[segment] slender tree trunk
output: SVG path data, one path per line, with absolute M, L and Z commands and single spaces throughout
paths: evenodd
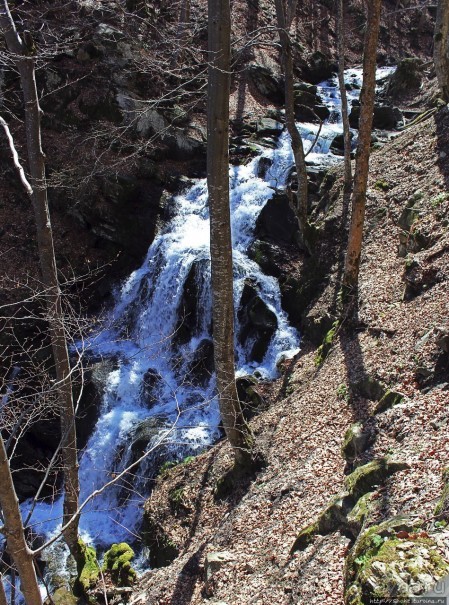
M 20 577 L 22 589 L 26 605 L 42 605 L 42 600 L 35 571 L 32 552 L 27 545 L 19 507 L 19 503 L 16 495 L 5 447 L 3 439 L 0 433 L 0 504 L 2 511 L 5 525 L 4 526 L 8 551 L 16 566 Z M 3 601 L 0 596 L 0 603 Z
M 183 48 L 186 42 L 186 36 L 188 29 L 188 25 L 190 21 L 190 0 L 183 0 L 180 12 L 178 24 L 177 39 L 177 44 L 178 48 L 174 54 L 170 67 L 173 70 L 182 58 Z
M 449 0 L 438 0 L 437 13 L 434 40 L 434 63 L 439 86 L 445 101 L 449 101 Z
M 17 31 L 6 0 L 1 0 L 0 9 L 0 26 L 3 31 L 9 51 L 13 54 L 20 75 L 25 107 L 25 124 L 31 185 L 33 190 L 32 199 L 36 225 L 40 265 L 46 298 L 48 319 L 57 383 L 62 438 L 63 442 L 64 496 L 63 525 L 75 514 L 78 508 L 79 485 L 75 419 L 69 357 L 67 348 L 60 289 L 58 281 L 51 224 L 48 205 L 44 155 L 41 144 L 40 108 L 36 85 L 34 61 L 32 54 L 32 42 L 29 34 L 23 41 Z M 64 534 L 65 539 L 73 556 L 78 560 L 80 553 L 78 542 L 78 516 Z
M 298 180 L 298 190 L 296 196 L 296 201 L 293 205 L 293 209 L 297 218 L 300 233 L 301 245 L 312 255 L 311 228 L 308 221 L 308 182 L 303 143 L 295 122 L 294 101 L 294 79 L 291 46 L 284 6 L 284 0 L 275 0 L 277 21 L 282 52 L 282 61 L 285 83 L 285 104 L 286 126 L 291 139 L 291 143 Z
M 2 575 L 0 572 L 0 605 L 8 605 L 7 602 L 6 594 L 3 581 Z
M 341 100 L 341 106 L 343 126 L 344 144 L 344 187 L 345 193 L 349 193 L 352 187 L 351 151 L 351 137 L 348 110 L 348 103 L 344 77 L 345 65 L 345 28 L 344 5 L 344 0 L 338 0 L 338 55 L 339 59 L 338 66 L 338 76 Z
M 209 42 L 208 111 L 207 181 L 208 185 L 210 214 L 212 290 L 213 294 L 213 332 L 215 364 L 220 410 L 225 432 L 234 451 L 236 466 L 246 466 L 252 462 L 253 439 L 243 416 L 236 389 L 234 361 L 234 329 L 233 276 L 229 189 L 229 132 L 230 58 L 230 7 L 229 0 L 208 0 L 208 36 Z
M 364 46 L 363 71 L 363 83 L 360 100 L 361 104 L 359 130 L 359 139 L 356 156 L 356 163 L 354 181 L 354 187 L 352 195 L 352 211 L 347 252 L 345 262 L 343 282 L 343 288 L 346 293 L 357 289 L 360 263 L 365 213 L 367 184 L 368 184 L 371 136 L 375 95 L 376 63 L 376 57 L 382 0 L 369 0 L 368 5 L 368 15 Z

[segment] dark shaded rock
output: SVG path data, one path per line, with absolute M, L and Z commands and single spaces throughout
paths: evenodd
M 167 419 L 162 416 L 150 416 L 136 425 L 132 434 L 130 447 L 132 454 L 132 462 L 140 458 L 154 439 L 158 437 L 163 429 L 167 427 Z M 163 459 L 165 447 L 160 445 L 156 453 L 162 465 Z
M 295 243 L 298 236 L 298 230 L 297 221 L 294 213 L 289 204 L 288 198 L 286 194 L 278 191 L 266 204 L 261 211 L 256 221 L 255 234 L 257 238 L 262 239 L 268 238 L 278 243 Z
M 174 337 L 175 342 L 179 344 L 186 344 L 194 334 L 197 333 L 201 325 L 201 317 L 204 310 L 198 308 L 198 303 L 201 291 L 205 286 L 209 273 L 210 260 L 205 259 L 201 259 L 193 262 L 185 282 L 183 293 L 178 310 L 179 322 Z
M 352 389 L 356 390 L 361 396 L 367 399 L 374 401 L 378 401 L 384 396 L 387 391 L 386 387 L 380 382 L 371 376 L 365 373 L 364 377 L 357 382 L 350 385 Z
M 320 121 L 324 121 L 329 118 L 330 114 L 330 110 L 324 105 L 318 104 L 311 107 L 305 105 L 299 104 L 295 104 L 295 119 L 299 121 L 304 122 L 319 123 Z
M 277 121 L 270 118 L 262 118 L 257 122 L 256 133 L 256 137 L 266 137 L 277 136 L 281 132 L 283 128 L 283 124 Z
M 335 72 L 336 74 L 338 68 L 336 64 L 329 59 L 326 55 L 319 51 L 315 51 L 307 60 L 307 65 L 304 71 L 307 81 L 316 84 L 324 81 L 330 78 Z
M 386 92 L 387 95 L 396 101 L 417 92 L 420 88 L 423 80 L 423 61 L 416 57 L 412 57 L 403 59 L 399 62 L 396 71 L 390 76 Z
M 214 371 L 214 349 L 213 342 L 209 339 L 203 339 L 199 344 L 193 356 L 193 358 L 189 366 L 188 375 L 188 379 L 192 384 L 205 387 L 208 383 Z
M 244 347 L 248 341 L 253 342 L 250 354 L 250 358 L 257 362 L 261 362 L 266 354 L 270 342 L 277 328 L 277 318 L 274 312 L 270 310 L 259 294 L 258 288 L 251 280 L 247 280 L 243 289 L 238 312 L 238 318 L 240 323 L 239 340 Z
M 381 398 L 374 407 L 373 413 L 377 414 L 381 413 L 402 402 L 404 398 L 403 393 L 391 390 L 387 390 Z
M 282 271 L 281 268 L 284 261 L 284 257 L 281 249 L 274 244 L 260 240 L 255 240 L 250 246 L 248 250 L 248 255 L 250 259 L 255 261 L 260 266 L 264 273 L 275 277 L 279 277 Z
M 262 179 L 265 179 L 273 163 L 273 159 L 266 157 L 262 157 L 259 162 L 257 172 L 257 176 Z
M 276 103 L 283 103 L 285 95 L 282 79 L 271 70 L 269 68 L 259 64 L 251 64 L 248 69 L 248 74 L 250 79 L 257 90 L 261 95 Z
M 330 151 L 335 155 L 343 156 L 344 154 L 344 135 L 342 134 L 338 134 L 333 140 L 330 147 Z M 350 131 L 350 135 L 351 141 L 354 137 L 354 134 Z
M 436 343 L 439 348 L 445 353 L 449 353 L 449 328 L 442 326 L 438 326 L 436 329 L 437 334 Z
M 158 568 L 168 566 L 176 559 L 179 554 L 179 550 L 175 544 L 168 537 L 162 526 L 157 520 L 147 506 L 144 511 L 143 524 L 141 532 L 143 542 L 149 550 L 149 563 L 152 568 Z
M 141 397 L 143 401 L 147 406 L 151 407 L 158 400 L 154 392 L 160 382 L 161 378 L 160 374 L 155 370 L 150 368 L 144 373 L 143 380 L 141 390 Z
M 253 376 L 244 376 L 237 378 L 236 383 L 239 400 L 242 406 L 242 410 L 245 418 L 248 421 L 263 410 L 265 405 L 262 397 L 257 389 L 258 380 Z
M 401 112 L 398 108 L 391 105 L 384 105 L 376 104 L 374 108 L 373 119 L 373 128 L 381 130 L 392 130 L 403 124 L 403 116 Z M 353 106 L 349 118 L 351 127 L 357 129 L 359 125 L 360 113 L 360 106 L 353 104 Z
M 312 344 L 321 345 L 326 335 L 332 328 L 335 321 L 335 317 L 327 313 L 323 313 L 313 307 L 312 309 L 305 314 L 302 318 L 302 332 Z

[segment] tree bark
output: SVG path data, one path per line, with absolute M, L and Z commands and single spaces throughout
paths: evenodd
M 282 52 L 282 61 L 285 83 L 285 104 L 286 126 L 291 139 L 291 143 L 298 180 L 298 190 L 296 194 L 296 201 L 293 205 L 293 209 L 298 222 L 301 241 L 300 245 L 312 255 L 311 228 L 308 221 L 308 182 L 304 149 L 302 139 L 296 125 L 294 107 L 294 83 L 293 64 L 290 37 L 289 35 L 284 4 L 284 0 L 275 0 L 277 21 Z
M 343 279 L 343 288 L 344 294 L 357 289 L 359 273 L 365 213 L 367 184 L 368 184 L 371 136 L 375 95 L 376 65 L 376 57 L 382 0 L 371 0 L 368 4 L 368 15 L 364 45 L 363 72 L 363 82 L 360 100 L 359 140 L 356 155 L 356 163 L 354 179 L 354 187 L 352 195 L 352 210 L 348 244 Z
M 449 101 L 449 0 L 438 0 L 434 40 L 434 63 L 439 86 L 445 101 Z
M 207 176 L 210 214 L 210 237 L 213 307 L 213 333 L 215 366 L 220 410 L 225 432 L 234 452 L 236 467 L 242 467 L 251 463 L 253 451 L 253 438 L 244 419 L 236 388 L 234 361 L 234 329 L 233 276 L 229 189 L 229 131 L 230 59 L 230 7 L 229 0 L 208 0 L 208 47 L 209 51 Z
M 345 65 L 345 27 L 344 4 L 344 0 L 338 0 L 338 49 L 337 51 L 339 59 L 338 64 L 338 76 L 341 100 L 341 108 L 343 125 L 344 145 L 344 187 L 345 193 L 349 193 L 352 187 L 351 149 L 351 144 L 350 127 L 348 111 L 348 103 L 344 77 Z
M 39 588 L 33 560 L 33 554 L 26 542 L 22 519 L 9 465 L 4 442 L 0 433 L 0 504 L 4 520 L 4 530 L 6 538 L 8 551 L 16 566 L 20 577 L 23 596 L 27 605 L 42 605 L 42 600 Z
M 25 124 L 30 175 L 30 182 L 33 192 L 31 197 L 35 217 L 40 265 L 46 300 L 49 327 L 56 374 L 63 449 L 64 489 L 63 524 L 75 514 L 78 508 L 79 484 L 75 419 L 69 358 L 65 334 L 64 319 L 53 244 L 52 230 L 48 205 L 44 155 L 41 144 L 41 113 L 36 85 L 34 60 L 30 43 L 26 44 L 21 38 L 17 31 L 9 9 L 7 0 L 1 0 L 0 9 L 0 25 L 6 40 L 7 46 L 13 57 L 19 71 L 25 107 Z M 77 559 L 79 555 L 78 534 L 78 517 L 63 534 L 73 556 Z

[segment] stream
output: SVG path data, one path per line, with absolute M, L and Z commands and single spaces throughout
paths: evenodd
M 215 395 L 215 379 L 210 367 L 211 345 L 211 310 L 209 236 L 209 222 L 206 181 L 202 178 L 171 201 L 171 218 L 153 242 L 142 265 L 127 278 L 118 291 L 106 327 L 83 343 L 89 357 L 105 364 L 104 394 L 98 421 L 85 449 L 80 454 L 81 501 L 139 458 L 145 449 L 151 452 L 130 474 L 89 503 L 82 514 L 80 528 L 84 540 L 103 549 L 115 542 L 135 543 L 142 519 L 142 509 L 160 465 L 167 460 L 181 460 L 210 446 L 221 436 L 218 406 Z M 230 166 L 231 207 L 234 265 L 234 299 L 236 311 L 236 335 L 240 330 L 238 310 L 245 285 L 249 279 L 266 307 L 276 318 L 275 331 L 258 361 L 253 356 L 254 338 L 236 342 L 237 376 L 254 375 L 261 379 L 274 379 L 278 374 L 277 365 L 280 360 L 294 356 L 299 351 L 300 335 L 290 324 L 282 308 L 279 285 L 275 278 L 265 275 L 257 264 L 247 256 L 247 250 L 253 240 L 256 220 L 261 210 L 277 189 L 282 189 L 293 164 L 289 137 L 285 130 L 280 134 L 275 150 L 260 146 L 259 154 L 246 165 Z M 310 165 L 327 166 L 340 162 L 342 158 L 331 153 L 330 146 L 335 136 L 342 132 L 339 89 L 335 78 L 318 85 L 318 93 L 331 112 L 307 161 Z M 52 503 L 42 502 L 35 508 L 31 524 L 35 532 L 50 535 L 58 528 L 62 514 L 62 502 L 58 500 Z M 357 85 L 348 92 L 349 104 L 358 98 L 362 70 L 347 70 L 347 82 Z M 299 125 L 307 153 L 316 135 L 318 125 L 305 123 Z M 272 161 L 264 179 L 257 177 L 259 162 L 268 158 Z M 196 299 L 195 310 L 186 298 L 186 283 Z M 378 78 L 387 76 L 393 68 L 380 68 Z M 31 504 L 25 502 L 21 507 L 25 512 Z M 65 557 L 60 550 L 58 556 L 61 562 Z M 191 314 L 183 318 L 185 309 Z

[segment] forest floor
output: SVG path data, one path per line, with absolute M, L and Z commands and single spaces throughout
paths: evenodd
M 268 465 L 247 485 L 239 484 L 225 500 L 214 497 L 217 483 L 232 463 L 230 447 L 224 440 L 188 463 L 177 466 L 159 478 L 146 508 L 159 528 L 181 553 L 170 566 L 149 571 L 138 580 L 130 604 L 173 605 L 211 603 L 234 605 L 343 604 L 345 560 L 351 541 L 340 531 L 317 537 L 305 550 L 290 554 L 298 531 L 314 521 L 332 497 L 343 490 L 346 466 L 340 450 L 346 430 L 356 421 L 370 424 L 376 439 L 362 455 L 359 464 L 387 455 L 407 463 L 410 469 L 393 474 L 374 494 L 376 505 L 370 523 L 402 513 L 430 520 L 443 487 L 442 473 L 449 457 L 449 356 L 438 337 L 448 328 L 449 204 L 449 168 L 446 155 L 449 148 L 449 111 L 446 107 L 422 123 L 409 129 L 372 155 L 365 236 L 356 319 L 341 326 L 323 363 L 317 366 L 317 347 L 304 340 L 300 354 L 289 364 L 283 377 L 273 384 L 259 386 L 269 408 L 250 422 Z M 335 309 L 346 230 L 341 228 L 343 205 L 340 179 L 336 180 L 324 220 L 336 225 L 332 237 L 321 243 L 320 253 L 337 259 L 314 309 L 317 317 Z M 353 387 L 366 375 L 405 396 L 400 404 L 372 417 L 374 404 Z M 226 551 L 228 559 L 206 584 L 204 566 L 207 553 Z M 412 227 L 403 227 L 413 206 Z

